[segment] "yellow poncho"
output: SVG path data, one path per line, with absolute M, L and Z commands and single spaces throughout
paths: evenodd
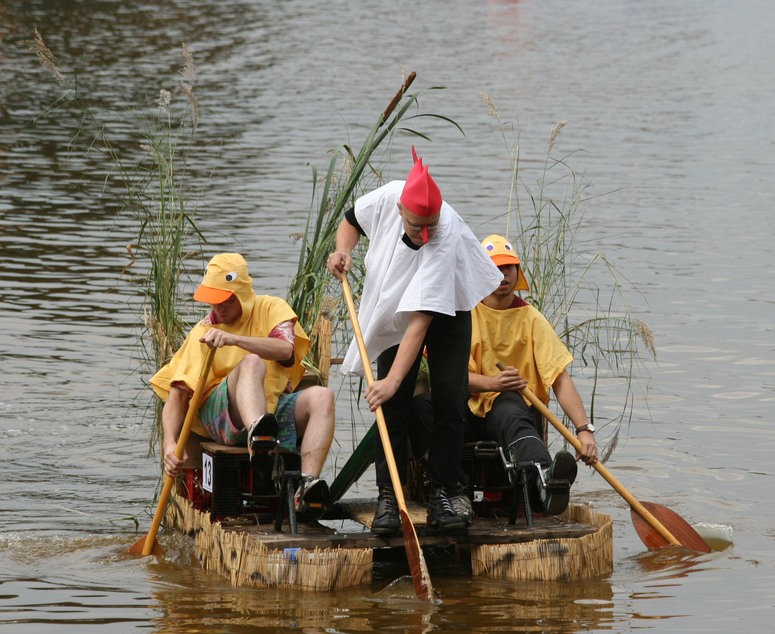
M 468 371 L 493 377 L 498 371 L 496 365 L 500 361 L 519 370 L 520 374 L 528 380 L 529 387 L 543 403 L 549 403 L 549 389 L 559 374 L 566 368 L 573 358 L 552 327 L 540 312 L 530 305 L 503 310 L 491 309 L 480 302 L 472 312 L 472 346 Z M 498 392 L 472 393 L 468 403 L 472 413 L 483 418 L 490 410 Z
M 257 296 L 251 288 L 235 289 L 235 293 L 242 304 L 243 310 L 241 317 L 236 323 L 229 325 L 224 324 L 210 325 L 207 319 L 196 325 L 188 335 L 184 343 L 169 362 L 152 377 L 150 382 L 157 395 L 166 401 L 172 385 L 185 384 L 191 392 L 196 385 L 208 347 L 198 340 L 211 328 L 217 328 L 240 336 L 267 337 L 273 328 L 284 321 L 293 321 L 295 334 L 294 364 L 290 367 L 284 367 L 278 362 L 265 360 L 267 367 L 267 373 L 264 386 L 268 411 L 274 412 L 279 397 L 290 383 L 292 389 L 297 386 L 304 372 L 301 362 L 310 347 L 310 340 L 297 321 L 297 316 L 284 300 L 270 296 Z M 204 396 L 205 400 L 210 393 L 249 352 L 236 346 L 225 346 L 217 351 L 206 383 Z M 197 418 L 191 427 L 194 433 L 208 437 Z

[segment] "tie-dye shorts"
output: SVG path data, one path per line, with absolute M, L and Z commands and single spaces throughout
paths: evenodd
M 213 440 L 219 443 L 232 446 L 247 445 L 247 428 L 237 429 L 232 422 L 229 414 L 228 383 L 225 379 L 213 391 L 198 411 L 198 416 L 201 424 Z M 280 395 L 275 413 L 278 423 L 280 444 L 285 450 L 299 453 L 296 426 L 295 410 L 299 392 Z

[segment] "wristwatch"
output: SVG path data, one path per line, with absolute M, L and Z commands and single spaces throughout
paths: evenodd
M 580 432 L 587 431 L 594 434 L 595 430 L 596 432 L 594 425 L 590 423 L 588 423 L 577 428 L 576 427 L 575 432 L 577 436 Z

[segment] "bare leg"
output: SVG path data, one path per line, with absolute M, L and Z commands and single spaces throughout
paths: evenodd
M 234 426 L 238 429 L 249 425 L 265 414 L 267 410 L 266 398 L 264 391 L 264 381 L 266 374 L 266 366 L 264 362 L 258 355 L 248 354 L 230 373 L 228 377 L 229 403 L 229 413 Z
M 302 437 L 301 450 L 301 468 L 303 473 L 319 477 L 330 449 L 334 433 L 334 423 L 335 401 L 332 390 L 321 386 L 315 386 L 302 390 L 297 401 L 295 410 L 297 435 Z

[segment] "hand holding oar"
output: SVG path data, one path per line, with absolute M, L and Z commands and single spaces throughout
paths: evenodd
M 711 549 L 701 536 L 682 518 L 670 509 L 654 503 L 641 503 L 614 477 L 602 463 L 598 461 L 592 465 L 598 472 L 631 507 L 633 514 L 633 523 L 639 536 L 648 548 L 661 547 L 671 544 L 702 552 L 711 552 Z M 581 442 L 563 425 L 529 388 L 525 387 L 521 392 L 579 453 L 582 449 Z M 499 362 L 497 367 L 502 371 L 507 367 Z M 680 536 L 680 541 L 676 536 Z
M 147 535 L 134 544 L 130 549 L 130 553 L 145 556 L 152 554 L 160 557 L 164 554 L 162 549 L 156 541 L 156 536 L 166 509 L 171 493 L 175 478 L 166 474 L 163 488 L 151 526 Z M 210 348 L 206 355 L 194 393 L 189 402 L 187 413 L 181 430 L 175 453 L 178 458 L 182 458 L 190 433 L 191 428 L 199 406 L 215 352 L 216 348 Z
M 405 548 L 413 582 L 418 598 L 428 601 L 433 601 L 433 591 L 425 560 L 422 553 L 416 531 L 407 510 L 400 478 L 393 453 L 387 426 L 381 406 L 377 406 L 375 413 L 377 421 L 377 426 L 384 449 L 391 481 L 399 508 Z M 370 362 L 359 323 L 347 275 L 343 272 L 341 276 L 343 291 L 363 367 L 367 384 L 371 385 L 374 381 Z

